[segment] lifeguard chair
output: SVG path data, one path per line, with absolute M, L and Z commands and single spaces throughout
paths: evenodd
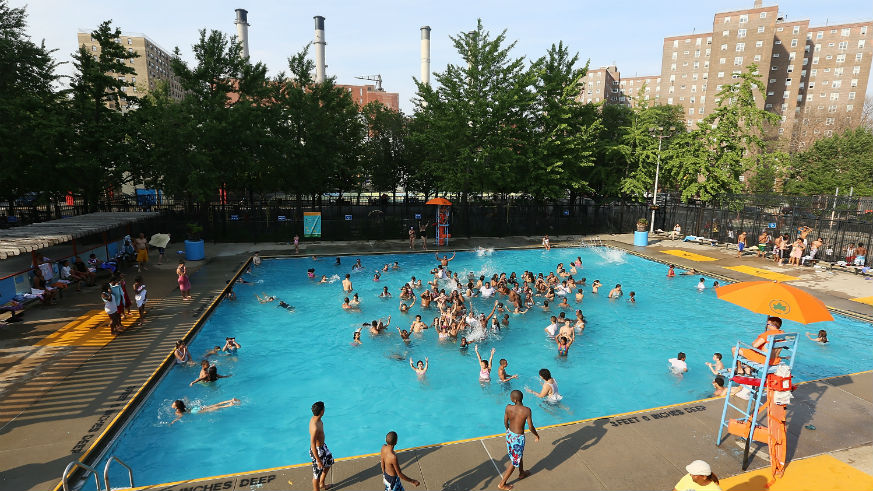
M 444 198 L 435 198 L 426 202 L 427 205 L 433 205 L 437 206 L 436 214 L 435 239 L 435 244 L 438 246 L 448 245 L 448 242 L 451 237 L 449 230 L 451 219 L 451 209 L 452 203 Z
M 785 333 L 769 336 L 765 345 L 760 350 L 740 341 L 736 345 L 732 369 L 735 370 L 738 363 L 751 367 L 752 375 L 744 376 L 734 375 L 730 377 L 726 389 L 725 401 L 716 443 L 720 446 L 724 431 L 745 439 L 742 470 L 747 470 L 749 463 L 749 453 L 752 440 L 767 444 L 774 479 L 782 476 L 786 462 L 786 447 L 785 408 L 790 398 L 787 393 L 793 390 L 790 373 L 793 368 L 799 339 L 797 333 Z M 747 387 L 749 396 L 745 410 L 731 403 L 731 389 L 736 385 Z M 766 424 L 758 421 L 762 406 L 766 407 L 767 419 Z M 751 360 L 743 354 L 755 353 L 763 356 L 763 362 L 758 358 Z M 739 418 L 728 418 L 729 407 L 739 413 Z M 766 393 L 766 403 L 762 401 Z M 787 377 L 779 373 L 788 373 Z

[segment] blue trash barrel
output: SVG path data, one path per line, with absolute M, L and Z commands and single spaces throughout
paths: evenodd
M 203 239 L 196 241 L 185 240 L 185 259 L 192 261 L 203 260 L 205 256 L 205 244 Z
M 634 231 L 634 246 L 648 246 L 648 236 L 649 232 L 647 231 L 639 232 L 641 231 Z

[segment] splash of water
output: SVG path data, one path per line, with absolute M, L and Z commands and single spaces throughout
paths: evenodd
M 479 319 L 467 319 L 467 323 L 469 331 L 465 336 L 468 342 L 475 343 L 484 340 L 487 334 L 486 330 L 482 327 L 478 320 Z
M 621 250 L 608 247 L 594 247 L 590 249 L 606 263 L 617 264 L 621 264 L 626 263 L 626 252 Z

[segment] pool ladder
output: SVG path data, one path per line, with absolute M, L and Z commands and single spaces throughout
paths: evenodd
M 89 475 L 93 475 L 96 487 L 96 491 L 111 491 L 109 472 L 110 466 L 114 460 L 127 469 L 129 480 L 129 487 L 134 488 L 134 481 L 132 468 L 116 456 L 111 455 L 105 464 L 103 472 L 104 488 L 101 488 L 97 470 L 90 466 L 79 461 L 70 462 L 65 469 L 62 475 L 62 485 L 64 491 L 70 491 L 71 488 L 68 481 L 71 471 L 76 467 L 80 467 L 86 470 Z
M 585 239 L 581 239 L 580 247 L 601 247 L 606 246 L 600 236 L 595 237 L 597 238 L 589 239 L 587 242 Z

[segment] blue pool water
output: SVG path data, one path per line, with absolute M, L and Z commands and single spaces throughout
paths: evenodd
M 712 375 L 705 365 L 715 351 L 723 352 L 729 366 L 730 349 L 738 339 L 752 341 L 761 330 L 763 317 L 717 299 L 713 290 L 696 291 L 697 277 L 665 278 L 666 266 L 610 249 L 556 249 L 459 253 L 450 266 L 453 271 L 486 274 L 529 271 L 546 273 L 580 255 L 584 265 L 575 278 L 599 279 L 605 286 L 597 296 L 587 286 L 581 307 L 588 323 L 565 359 L 558 359 L 554 343 L 542 332 L 550 315 L 538 309 L 512 317 L 510 327 L 480 346 L 483 354 L 496 347 L 495 362 L 507 358 L 509 372 L 520 376 L 506 387 L 495 381 L 483 387 L 477 380 L 479 368 L 473 349 L 461 353 L 455 344 L 439 343 L 433 328 L 415 336 L 409 347 L 402 342 L 394 327 L 408 328 L 415 314 L 422 312 L 428 324 L 435 317 L 436 305 L 424 313 L 417 302 L 409 314 L 399 313 L 399 287 L 413 275 L 428 280 L 427 272 L 437 264 L 433 254 L 360 256 L 367 271 L 351 275 L 362 302 L 360 312 L 343 311 L 341 283 L 319 284 L 308 279 L 305 270 L 315 267 L 317 276 L 349 273 L 354 258 L 344 257 L 342 266 L 334 266 L 334 258 L 267 260 L 244 278 L 257 283 L 236 286 L 237 301 L 221 303 L 189 346 L 195 358 L 234 335 L 243 347 L 237 356 L 213 356 L 219 373 L 233 376 L 211 384 L 187 385 L 198 376 L 199 366 L 173 367 L 108 450 L 132 466 L 139 485 L 308 462 L 308 424 L 311 404 L 320 399 L 326 403 L 325 427 L 328 444 L 336 458 L 377 452 L 388 430 L 398 431 L 402 448 L 503 432 L 502 416 L 510 388 L 541 387 L 536 371 L 549 367 L 565 399 L 559 407 L 546 406 L 527 393 L 524 401 L 533 407 L 533 422 L 541 426 L 710 397 Z M 827 329 L 831 343 L 823 346 L 802 338 L 794 374 L 800 381 L 873 369 L 871 325 L 840 316 L 833 321 L 808 327 L 786 322 L 786 332 Z M 171 401 L 182 398 L 189 404 L 210 404 L 234 397 L 241 399 L 242 405 L 211 413 L 188 415 L 172 426 Z M 376 337 L 363 333 L 363 346 L 351 346 L 352 333 L 362 322 L 392 315 L 390 333 Z M 687 354 L 689 372 L 681 378 L 668 372 L 667 361 L 681 350 Z M 296 307 L 295 313 L 257 302 L 255 294 L 276 295 Z M 637 304 L 605 298 L 616 282 L 637 295 Z M 408 358 L 431 360 L 426 379 L 420 381 L 409 367 Z M 372 281 L 373 269 L 398 260 L 402 269 L 385 273 L 379 282 Z M 386 301 L 376 296 L 386 284 L 395 298 Z M 118 465 L 111 480 L 126 483 L 126 476 Z M 480 299 L 473 299 L 477 311 L 494 304 Z M 572 298 L 567 316 L 573 318 L 576 305 Z

